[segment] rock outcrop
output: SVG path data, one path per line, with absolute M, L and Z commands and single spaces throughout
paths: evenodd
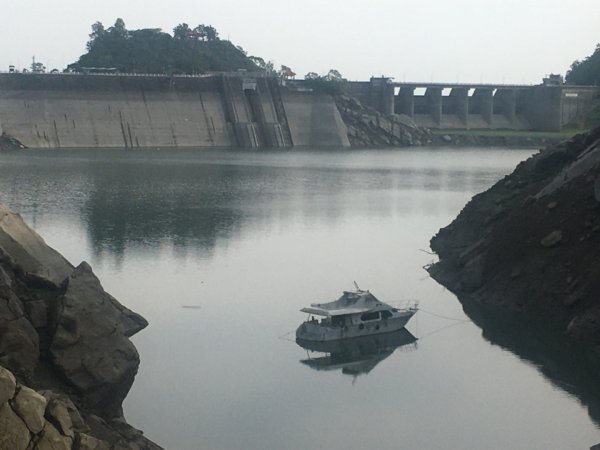
M 463 303 L 492 308 L 500 315 L 512 312 L 527 318 L 533 323 L 542 323 L 581 348 L 600 371 L 600 204 L 598 192 L 598 180 L 600 176 L 600 128 L 577 137 L 542 151 L 518 165 L 514 172 L 497 183 L 487 191 L 474 197 L 450 225 L 442 229 L 431 241 L 431 248 L 439 255 L 440 261 L 429 268 L 431 276 L 455 293 Z
M 4 132 L 2 132 L 0 127 L 0 151 L 17 150 L 27 148 L 20 141 Z
M 429 131 L 419 127 L 407 116 L 398 115 L 386 116 L 373 109 L 362 104 L 356 98 L 343 95 L 335 97 L 336 104 L 342 118 L 348 130 L 348 137 L 352 147 L 375 147 L 398 146 L 420 146 L 429 142 Z
M 132 384 L 139 365 L 139 355 L 128 338 L 148 325 L 142 317 L 126 308 L 104 290 L 88 264 L 84 262 L 75 268 L 57 252 L 46 245 L 42 238 L 29 228 L 20 217 L 0 204 L 0 450 L 87 449 L 110 450 L 161 449 L 124 421 L 121 404 Z

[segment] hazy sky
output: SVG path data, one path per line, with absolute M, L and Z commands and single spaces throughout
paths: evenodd
M 289 66 L 301 76 L 310 71 L 324 73 L 333 67 L 349 79 L 368 79 L 371 75 L 395 77 L 398 81 L 420 81 L 537 83 L 547 73 L 565 73 L 572 61 L 590 55 L 600 40 L 600 0 L 347 0 L 257 1 L 223 0 L 206 2 L 186 0 L 0 0 L 2 23 L 0 27 L 0 70 L 7 71 L 9 63 L 21 68 L 30 66 L 32 55 L 48 67 L 61 69 L 78 58 L 84 52 L 91 24 L 99 20 L 107 27 L 112 25 L 117 17 L 122 17 L 128 29 L 160 28 L 170 33 L 175 25 L 184 21 L 192 26 L 202 23 L 215 26 L 223 38 L 228 38 L 254 55 Z

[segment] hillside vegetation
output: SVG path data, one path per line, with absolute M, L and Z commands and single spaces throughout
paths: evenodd
M 241 69 L 252 71 L 261 70 L 246 54 L 241 47 L 237 47 L 228 40 L 221 40 L 216 29 L 209 25 L 199 25 L 193 29 L 184 23 L 176 26 L 173 30 L 173 36 L 157 28 L 150 28 L 134 30 L 127 30 L 122 19 L 118 19 L 113 26 L 106 29 L 100 21 L 93 24 L 90 39 L 87 44 L 87 53 L 83 54 L 78 61 L 68 66 L 70 70 L 80 71 L 84 68 L 110 68 L 129 73 L 147 73 L 196 74 L 211 71 L 233 71 Z
M 566 80 L 568 84 L 585 85 L 600 85 L 600 44 L 598 44 L 593 54 L 580 61 L 574 61 L 566 75 Z

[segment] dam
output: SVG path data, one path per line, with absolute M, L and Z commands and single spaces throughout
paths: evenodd
M 311 146 L 349 147 L 346 127 L 331 96 L 307 92 L 282 90 L 274 77 L 252 76 L 225 73 L 207 76 L 42 74 L 11 74 L 0 74 L 0 130 L 15 137 L 29 148 L 196 147 L 288 148 Z
M 235 72 L 192 76 L 182 75 L 0 73 L 0 129 L 30 148 L 175 148 L 180 147 L 289 149 L 295 147 L 333 147 L 397 145 L 401 138 L 404 145 L 419 145 L 428 141 L 419 137 L 407 141 L 406 136 L 416 130 L 415 126 L 430 129 L 447 129 L 559 131 L 566 126 L 581 127 L 588 113 L 600 100 L 600 88 L 594 86 L 461 84 L 455 83 L 398 83 L 387 77 L 372 78 L 368 81 L 347 82 L 347 93 L 358 101 L 355 110 L 346 110 L 329 94 L 313 92 L 303 80 L 291 80 L 286 83 L 273 76 L 255 73 Z M 377 138 L 369 144 L 357 139 L 357 127 Z
M 365 104 L 384 114 L 403 114 L 411 118 L 420 126 L 436 129 L 491 129 L 545 131 L 560 131 L 564 126 L 582 127 L 587 114 L 600 100 L 600 86 L 573 86 L 560 83 L 554 83 L 552 78 L 545 79 L 543 84 L 535 85 L 518 85 L 494 84 L 395 82 L 389 77 L 374 77 L 366 82 L 349 82 L 349 93 Z

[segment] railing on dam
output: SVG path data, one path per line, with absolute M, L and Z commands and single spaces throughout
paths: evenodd
M 20 75 L 29 76 L 101 76 L 124 77 L 155 77 L 169 78 L 173 77 L 180 78 L 202 78 L 211 77 L 216 75 L 235 76 L 245 76 L 257 78 L 262 77 L 269 77 L 269 75 L 262 72 L 222 72 L 212 71 L 200 74 L 179 74 L 157 73 L 140 73 L 118 72 L 57 72 L 53 73 L 49 72 L 12 72 L 0 70 L 0 74 Z
M 390 84 L 395 87 L 433 88 L 440 88 L 444 89 L 461 88 L 477 89 L 486 88 L 530 88 L 536 85 L 531 84 L 515 84 L 493 83 L 462 83 L 456 82 L 452 83 L 434 82 L 391 82 Z

